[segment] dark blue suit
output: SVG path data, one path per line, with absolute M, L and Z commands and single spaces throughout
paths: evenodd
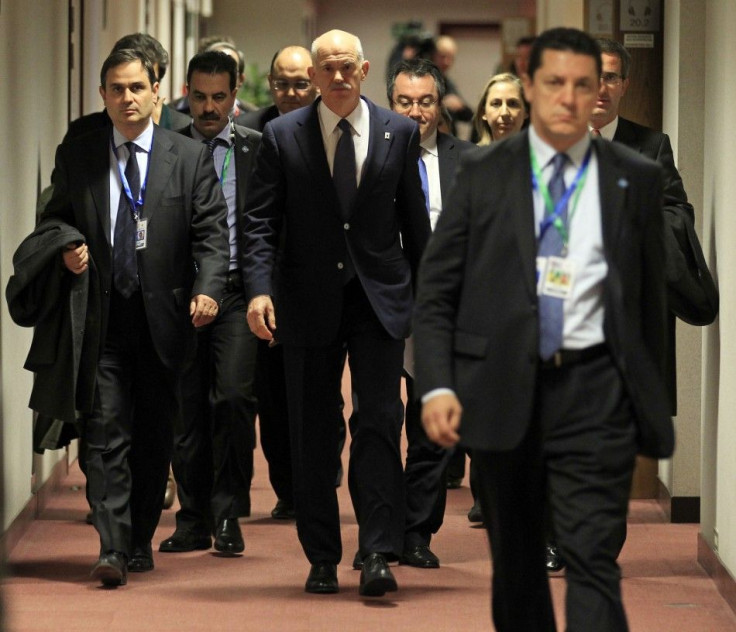
M 338 563 L 341 557 L 338 504 L 334 488 L 337 433 L 334 428 L 334 411 L 339 403 L 343 353 L 348 351 L 353 382 L 361 407 L 360 423 L 352 437 L 349 485 L 360 528 L 359 540 L 362 552 L 401 553 L 404 527 L 404 497 L 399 443 L 403 412 L 399 393 L 404 340 L 409 335 L 415 275 L 430 228 L 417 168 L 419 133 L 415 123 L 369 102 L 370 132 L 368 151 L 353 209 L 343 217 L 331 175 L 320 130 L 318 102 L 273 120 L 265 128 L 247 206 L 246 250 L 252 258 L 246 273 L 247 296 L 273 295 L 277 322 L 276 338 L 284 347 L 292 443 L 297 523 L 300 540 L 311 563 Z M 355 276 L 347 278 L 348 260 L 353 264 Z

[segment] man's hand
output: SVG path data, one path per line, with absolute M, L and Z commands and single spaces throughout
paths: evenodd
M 190 306 L 190 314 L 192 317 L 192 324 L 197 328 L 208 324 L 214 320 L 219 310 L 219 306 L 215 300 L 203 294 L 198 294 L 191 299 Z
M 154 123 L 158 125 L 160 121 L 162 114 L 162 109 L 166 99 L 160 96 L 156 95 L 154 98 L 154 105 L 152 113 L 152 119 Z
M 438 394 L 422 405 L 422 424 L 430 440 L 443 447 L 449 448 L 456 444 L 459 439 L 458 430 L 462 413 L 462 407 L 455 394 Z
M 265 340 L 273 340 L 273 333 L 276 329 L 276 323 L 274 307 L 270 296 L 266 295 L 260 295 L 255 297 L 249 302 L 247 313 L 247 322 L 252 332 L 258 337 Z
M 86 243 L 79 244 L 77 243 L 68 243 L 62 253 L 63 261 L 66 268 L 71 272 L 78 275 L 81 274 L 88 269 L 89 257 L 88 247 Z

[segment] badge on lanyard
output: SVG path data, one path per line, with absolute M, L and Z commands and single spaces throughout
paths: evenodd
M 571 296 L 574 285 L 576 268 L 575 263 L 569 259 L 555 256 L 548 257 L 537 257 L 537 273 L 538 285 L 537 290 L 538 294 L 563 299 L 567 299 Z
M 147 246 L 147 218 L 139 218 L 136 223 L 136 250 L 144 250 Z

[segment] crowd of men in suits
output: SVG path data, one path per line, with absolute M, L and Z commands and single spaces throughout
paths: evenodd
M 35 254 L 32 270 L 18 264 L 7 293 L 15 319 L 38 327 L 26 367 L 39 372 L 30 406 L 44 415 L 79 425 L 89 501 L 101 548 L 91 576 L 109 588 L 126 584 L 129 572 L 153 571 L 152 539 L 160 514 L 171 460 L 181 500 L 174 533 L 159 545 L 161 553 L 214 549 L 226 555 L 240 555 L 246 548 L 238 518 L 249 515 L 256 414 L 277 502 L 272 517 L 296 520 L 298 537 L 310 566 L 304 589 L 311 593 L 338 593 L 337 567 L 343 556 L 335 485 L 340 479 L 341 377 L 348 357 L 353 395 L 348 485 L 360 533 L 353 566 L 361 571 L 359 594 L 376 597 L 398 589 L 391 561 L 429 569 L 441 566 L 429 543 L 444 519 L 447 463 L 457 442 L 473 451 L 479 499 L 493 552 L 493 621 L 498 630 L 554 630 L 544 545 L 551 536 L 567 566 L 567 629 L 627 630 L 616 559 L 623 544 L 628 494 L 636 453 L 666 458 L 674 448 L 667 374 L 668 337 L 665 225 L 694 221 L 666 136 L 617 117 L 629 79 L 629 54 L 615 42 L 595 40 L 575 29 L 551 29 L 534 40 L 522 84 L 531 110 L 530 128 L 483 149 L 439 131 L 447 85 L 441 69 L 429 59 L 403 59 L 387 73 L 388 110 L 360 95 L 370 67 L 357 36 L 337 29 L 317 37 L 310 50 L 290 45 L 275 53 L 268 78 L 275 104 L 256 112 L 237 102 L 244 60 L 232 41 L 208 41 L 188 64 L 186 99 L 168 107 L 157 94 L 166 64 L 152 37 L 139 34 L 121 39 L 101 67 L 100 88 L 106 111 L 75 122 L 57 151 L 51 197 L 33 234 L 19 247 L 19 255 Z M 62 372 L 73 377 L 60 397 L 54 383 Z M 409 442 L 403 466 L 400 436 L 404 421 Z M 402 376 L 407 386 L 406 416 L 399 392 Z M 50 335 L 69 330 L 52 351 Z

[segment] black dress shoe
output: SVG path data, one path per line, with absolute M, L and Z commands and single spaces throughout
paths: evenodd
M 559 551 L 558 547 L 554 544 L 548 544 L 546 548 L 546 567 L 549 572 L 557 572 L 563 570 L 566 565 L 564 559 Z
M 359 594 L 365 596 L 381 596 L 388 592 L 396 591 L 398 587 L 395 579 L 388 566 L 385 556 L 379 553 L 372 553 L 364 557 L 360 579 Z
M 128 562 L 127 567 L 129 572 L 146 572 L 154 570 L 154 563 L 150 544 L 144 547 L 134 547 L 132 554 Z
M 317 594 L 333 594 L 339 591 L 336 568 L 336 564 L 324 563 L 317 563 L 311 565 L 309 574 L 305 584 L 305 592 Z
M 452 477 L 448 477 L 446 483 L 446 489 L 458 489 L 462 486 L 463 478 Z
M 359 549 L 355 554 L 352 564 L 352 568 L 355 570 L 362 570 L 363 566 L 363 557 Z
M 211 536 L 206 533 L 197 532 L 186 529 L 177 529 L 171 536 L 160 543 L 159 552 L 185 552 L 197 550 L 206 550 L 210 548 L 212 544 Z
M 242 553 L 245 547 L 240 527 L 237 518 L 225 518 L 218 526 L 215 535 L 214 548 L 219 552 L 229 555 L 234 555 Z
M 484 522 L 484 520 L 480 504 L 478 500 L 476 500 L 467 515 L 469 521 L 475 523 L 480 523 Z
M 126 557 L 123 553 L 115 552 L 110 552 L 101 555 L 92 570 L 90 576 L 93 579 L 98 580 L 106 587 L 115 587 L 127 584 L 127 561 Z
M 293 505 L 294 504 L 283 499 L 279 498 L 274 508 L 271 513 L 271 518 L 279 520 L 290 520 L 295 518 L 295 510 Z
M 173 474 L 170 470 L 167 480 L 164 499 L 163 504 L 163 509 L 170 509 L 173 505 L 176 499 L 177 492 L 177 488 L 175 480 Z
M 430 549 L 428 545 L 423 544 L 405 549 L 400 559 L 400 564 L 412 566 L 412 567 L 429 569 L 441 567 L 439 559 Z

